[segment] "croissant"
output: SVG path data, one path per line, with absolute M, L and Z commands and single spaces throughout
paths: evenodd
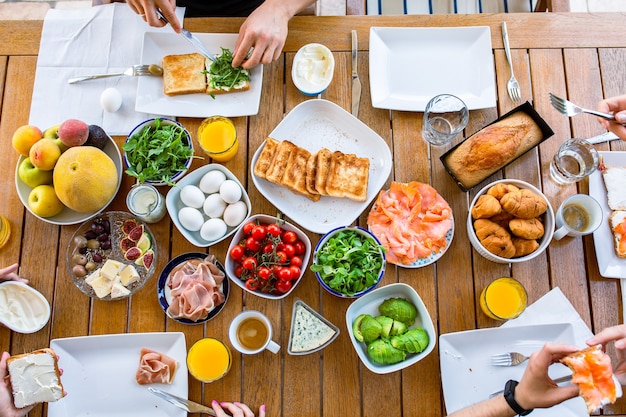
M 544 213 L 547 209 L 547 204 L 543 199 L 532 191 L 527 189 L 522 189 L 520 190 L 507 193 L 502 198 L 500 202 L 504 210 L 519 218 L 525 219 L 529 219 L 537 217 Z
M 515 257 L 525 256 L 533 252 L 539 248 L 539 244 L 536 240 L 519 238 L 513 237 L 512 241 L 515 248 Z
M 471 211 L 472 216 L 474 219 L 489 218 L 500 213 L 502 210 L 500 203 L 496 198 L 490 195 L 485 194 L 480 196 L 479 196 Z
M 509 228 L 514 235 L 521 238 L 528 239 L 540 239 L 544 234 L 544 227 L 541 221 L 537 218 L 527 219 L 523 219 L 515 218 L 509 222 Z
M 513 191 L 519 191 L 519 188 L 512 184 L 503 183 L 499 183 L 487 189 L 487 194 L 492 196 L 499 200 L 506 194 Z
M 516 249 L 513 244 L 511 236 L 505 228 L 492 221 L 485 219 L 479 219 L 474 222 L 474 227 L 478 238 L 482 245 L 490 252 L 498 256 L 505 258 L 511 258 L 515 256 Z

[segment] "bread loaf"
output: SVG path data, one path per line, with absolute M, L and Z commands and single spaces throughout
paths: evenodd
M 15 408 L 21 408 L 45 402 L 52 402 L 57 401 L 62 398 L 65 394 L 60 377 L 60 371 L 58 366 L 56 353 L 51 349 L 45 348 L 29 353 L 12 356 L 7 359 L 7 364 L 9 379 L 14 401 Z
M 540 128 L 530 115 L 522 111 L 518 111 L 503 119 L 484 128 L 468 138 L 458 146 L 444 156 L 443 163 L 463 188 L 470 189 L 542 141 L 543 134 Z

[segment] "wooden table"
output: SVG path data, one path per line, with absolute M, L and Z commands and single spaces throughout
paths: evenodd
M 504 87 L 510 75 L 501 40 L 500 23 L 507 20 L 515 68 L 525 98 L 532 98 L 535 107 L 554 130 L 556 135 L 490 179 L 518 178 L 542 188 L 555 208 L 569 195 L 587 191 L 587 183 L 558 187 L 548 179 L 548 162 L 562 141 L 570 137 L 590 137 L 603 131 L 593 116 L 564 117 L 551 108 L 547 95 L 550 91 L 592 108 L 602 98 L 626 92 L 626 18 L 620 14 L 534 14 L 401 16 L 294 17 L 282 59 L 264 68 L 264 83 L 258 116 L 234 118 L 241 141 L 238 157 L 225 164 L 248 188 L 254 212 L 273 214 L 277 211 L 252 185 L 249 160 L 268 134 L 293 107 L 307 98 L 296 91 L 289 77 L 294 52 L 305 43 L 320 42 L 332 48 L 336 61 L 335 78 L 322 97 L 350 110 L 350 29 L 359 31 L 359 71 L 363 87 L 359 118 L 384 138 L 393 152 L 394 166 L 390 180 L 430 182 L 451 205 L 455 214 L 455 237 L 449 250 L 436 264 L 418 269 L 388 268 L 381 285 L 402 281 L 413 286 L 424 300 L 439 334 L 500 325 L 480 312 L 477 299 L 482 288 L 495 277 L 513 276 L 527 287 L 530 304 L 555 287 L 560 287 L 593 332 L 623 322 L 619 281 L 599 276 L 592 237 L 566 239 L 552 243 L 546 252 L 531 262 L 511 265 L 490 263 L 471 248 L 465 229 L 467 208 L 474 192 L 462 193 L 444 170 L 438 158 L 444 149 L 429 149 L 420 137 L 421 113 L 380 110 L 371 107 L 367 52 L 370 26 L 490 26 L 497 81 L 498 107 L 471 112 L 466 132 L 471 134 L 513 107 Z M 156 277 L 129 300 L 114 302 L 94 301 L 83 295 L 73 284 L 67 273 L 65 251 L 76 226 L 56 226 L 40 221 L 24 209 L 17 195 L 13 180 L 17 156 L 9 143 L 14 130 L 28 121 L 42 22 L 0 21 L 0 79 L 1 104 L 0 135 L 2 147 L 0 154 L 1 193 L 0 212 L 10 220 L 13 232 L 10 242 L 0 250 L 0 266 L 19 261 L 21 274 L 53 304 L 53 315 L 48 325 L 36 334 L 22 335 L 0 328 L 0 347 L 17 354 L 49 345 L 50 339 L 75 336 L 161 331 L 184 332 L 188 346 L 208 334 L 227 341 L 228 322 L 243 309 L 258 309 L 268 314 L 276 330 L 275 339 L 284 346 L 278 355 L 266 353 L 247 357 L 236 356 L 231 371 L 224 380 L 203 386 L 190 378 L 189 399 L 208 402 L 215 399 L 244 401 L 256 409 L 265 403 L 271 416 L 372 416 L 377 415 L 434 416 L 445 415 L 437 348 L 421 362 L 401 372 L 385 375 L 373 374 L 361 364 L 349 340 L 344 314 L 350 302 L 325 293 L 309 270 L 293 294 L 282 301 L 270 301 L 244 293 L 234 285 L 228 304 L 216 318 L 203 326 L 185 326 L 165 318 L 155 295 Z M 322 352 L 306 356 L 289 356 L 286 347 L 294 299 L 299 297 L 341 328 L 340 337 Z M 177 254 L 199 250 L 186 241 L 167 218 L 152 227 L 158 242 L 158 271 Z M 194 32 L 237 32 L 241 19 L 187 19 L 184 26 Z M 120 192 L 108 210 L 126 210 L 124 198 L 133 181 L 125 175 Z M 606 414 L 626 415 L 626 398 L 605 409 Z M 207 250 L 224 260 L 229 241 L 225 241 Z M 626 150 L 626 142 L 596 145 L 599 150 Z M 181 117 L 181 122 L 194 133 L 200 120 Z M 45 407 L 38 407 L 30 415 L 45 415 Z M 50 97 L 50 105 L 62 104 L 62 99 Z M 367 211 L 357 221 L 364 225 Z M 193 169 L 208 161 L 195 161 Z M 313 244 L 320 236 L 310 233 Z M 117 136 L 118 146 L 125 139 Z

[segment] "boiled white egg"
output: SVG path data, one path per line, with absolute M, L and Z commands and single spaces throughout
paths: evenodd
M 205 200 L 203 206 L 203 210 L 205 214 L 211 218 L 215 218 L 222 217 L 227 206 L 227 203 L 224 201 L 219 193 L 215 193 L 209 195 Z
M 226 180 L 220 185 L 219 192 L 222 198 L 226 203 L 231 204 L 236 202 L 240 200 L 242 195 L 242 190 L 238 183 L 232 180 Z
M 203 214 L 198 209 L 191 207 L 184 207 L 179 211 L 178 216 L 179 221 L 184 228 L 190 231 L 199 231 L 201 228 L 205 220 Z
M 103 109 L 107 112 L 116 112 L 121 107 L 122 103 L 122 96 L 118 89 L 112 88 L 106 88 L 101 94 L 100 99 L 100 103 Z
M 199 187 L 204 193 L 209 194 L 218 192 L 222 184 L 226 179 L 226 175 L 221 171 L 217 170 L 213 170 L 206 173 L 200 180 Z
M 245 202 L 241 201 L 234 202 L 236 203 L 228 205 L 224 211 L 223 216 L 224 221 L 227 226 L 234 227 L 239 225 L 245 218 L 247 214 L 247 206 Z
M 201 208 L 205 201 L 205 195 L 200 188 L 194 185 L 186 185 L 181 189 L 180 194 L 180 198 L 184 205 L 190 207 L 197 208 Z
M 200 234 L 202 238 L 208 241 L 213 241 L 218 239 L 225 235 L 227 230 L 227 226 L 224 221 L 220 218 L 211 218 L 205 222 L 201 227 Z

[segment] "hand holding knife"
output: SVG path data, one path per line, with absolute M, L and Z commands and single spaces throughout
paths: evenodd
M 351 35 L 352 33 L 352 97 L 351 108 L 353 116 L 358 117 L 359 108 L 360 104 L 361 90 L 361 85 L 358 74 L 358 65 L 357 61 L 358 47 L 357 33 L 356 30 L 352 30 Z

